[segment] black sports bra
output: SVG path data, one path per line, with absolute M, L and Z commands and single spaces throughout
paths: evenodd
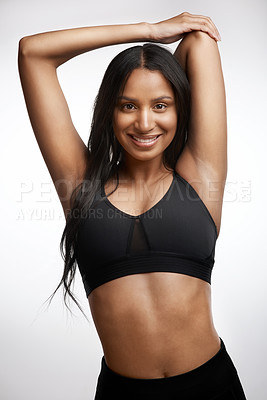
M 109 281 L 128 275 L 152 272 L 170 272 L 183 274 L 198 278 L 210 283 L 212 269 L 214 264 L 215 248 L 217 237 L 217 228 L 207 208 L 194 189 L 188 182 L 174 171 L 171 185 L 161 200 L 147 211 L 137 216 L 130 215 L 118 209 L 106 198 L 103 186 L 96 195 L 95 199 L 100 201 L 92 204 L 90 211 L 79 228 L 77 237 L 76 256 L 77 262 L 83 281 L 87 297 L 97 287 Z

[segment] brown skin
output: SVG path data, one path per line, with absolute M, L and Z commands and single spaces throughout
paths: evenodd
M 116 372 L 126 376 L 138 378 L 157 378 L 175 375 L 188 371 L 202 364 L 213 356 L 220 349 L 220 341 L 212 321 L 210 295 L 210 285 L 206 282 L 185 275 L 162 272 L 154 272 L 146 274 L 131 275 L 111 281 L 97 288 L 90 294 L 89 299 L 92 314 L 103 348 L 106 361 L 110 368 Z
M 76 55 L 98 48 L 119 43 L 151 41 L 162 43 L 172 43 L 183 38 L 177 48 L 175 54 L 188 76 L 192 94 L 192 110 L 188 134 L 188 142 L 176 165 L 176 171 L 191 183 L 211 213 L 219 232 L 220 226 L 223 194 L 227 171 L 227 137 L 225 91 L 219 53 L 216 40 L 220 40 L 217 29 L 209 17 L 183 13 L 173 18 L 154 24 L 145 23 L 124 25 L 81 28 L 40 34 L 24 38 L 20 41 L 19 60 L 19 70 L 26 103 L 36 138 L 56 188 L 65 214 L 69 206 L 68 196 L 55 184 L 65 178 L 71 191 L 82 179 L 87 164 L 86 147 L 73 125 L 67 105 L 56 75 L 57 67 Z M 172 273 L 156 272 L 127 276 L 111 281 L 95 289 L 89 296 L 89 303 L 107 363 L 113 370 L 123 375 L 139 378 L 157 378 L 174 375 L 188 371 L 200 365 L 209 359 L 219 350 L 220 341 L 212 320 L 210 284 L 197 278 Z M 116 135 L 124 145 L 126 162 L 120 172 L 120 185 L 109 199 L 116 207 L 135 216 L 150 208 L 161 199 L 171 184 L 172 175 L 162 167 L 161 154 L 174 132 L 175 117 L 170 104 L 165 112 L 157 111 L 152 104 L 152 92 L 156 86 L 153 78 L 163 85 L 157 96 L 165 94 L 169 84 L 156 73 L 139 85 L 136 76 L 145 73 L 138 70 L 134 72 L 129 81 L 127 96 L 135 95 L 139 99 L 133 112 L 114 110 L 114 124 Z M 124 135 L 132 128 L 137 134 L 155 132 L 158 128 L 165 134 L 152 150 L 137 150 Z M 105 189 L 108 193 L 114 182 L 108 182 Z M 140 181 L 147 190 L 141 191 Z M 164 115 L 169 117 L 164 123 Z
M 175 135 L 177 124 L 177 115 L 174 92 L 170 84 L 159 71 L 150 71 L 146 69 L 136 69 L 131 74 L 121 94 L 122 98 L 118 100 L 113 117 L 113 124 L 114 134 L 124 149 L 123 154 L 123 167 L 121 173 L 126 179 L 128 178 L 140 186 L 140 182 L 148 185 L 161 175 L 161 171 L 166 173 L 162 163 L 162 156 L 164 151 L 172 141 Z M 134 143 L 130 135 L 135 135 L 141 138 L 152 136 L 160 135 L 159 140 L 151 147 L 139 147 Z
M 89 297 L 90 307 L 103 348 L 106 361 L 111 369 L 122 375 L 138 378 L 159 378 L 186 372 L 202 364 L 213 356 L 220 349 L 220 340 L 213 324 L 211 310 L 211 292 L 209 284 L 199 279 L 179 274 L 154 272 L 146 274 L 131 275 L 111 281 L 95 289 Z M 172 174 L 163 167 L 162 160 L 163 152 L 173 139 L 176 130 L 177 116 L 173 90 L 167 80 L 157 71 L 149 71 L 145 69 L 137 69 L 130 75 L 114 113 L 114 133 L 124 149 L 124 163 L 120 173 L 120 183 L 118 189 L 109 197 L 109 201 L 119 209 L 131 215 L 138 215 L 146 211 L 159 201 L 167 191 L 172 181 Z M 159 141 L 150 148 L 140 148 L 135 145 L 129 135 L 136 135 L 140 137 L 152 136 L 162 134 Z M 115 188 L 115 181 L 109 181 L 105 187 L 106 194 Z M 179 163 L 177 171 L 181 172 L 182 168 Z M 153 101 L 157 98 L 163 98 L 159 101 Z

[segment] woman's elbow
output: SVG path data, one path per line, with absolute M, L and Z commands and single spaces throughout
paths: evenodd
M 26 37 L 22 37 L 19 41 L 18 52 L 18 57 L 21 58 L 27 58 L 36 54 L 36 48 L 35 41 L 33 37 L 34 36 L 24 36 Z

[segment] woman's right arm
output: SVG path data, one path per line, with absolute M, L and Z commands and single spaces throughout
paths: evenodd
M 20 40 L 18 61 L 20 77 L 27 109 L 35 136 L 43 157 L 55 186 L 65 214 L 70 206 L 69 199 L 72 191 L 83 179 L 88 159 L 87 147 L 81 139 L 72 122 L 68 106 L 58 80 L 56 71 L 58 67 L 70 59 L 78 55 L 94 49 L 115 44 L 150 40 L 150 33 L 149 24 L 141 23 L 137 24 L 77 28 L 43 33 L 25 37 Z

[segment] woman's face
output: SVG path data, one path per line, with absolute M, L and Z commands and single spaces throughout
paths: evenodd
M 145 69 L 135 69 L 129 77 L 123 90 L 118 99 L 113 116 L 113 127 L 115 135 L 117 139 L 124 149 L 124 154 L 125 158 L 131 157 L 138 160 L 147 161 L 162 155 L 174 138 L 177 126 L 177 113 L 174 93 L 170 82 L 158 71 L 152 71 Z

